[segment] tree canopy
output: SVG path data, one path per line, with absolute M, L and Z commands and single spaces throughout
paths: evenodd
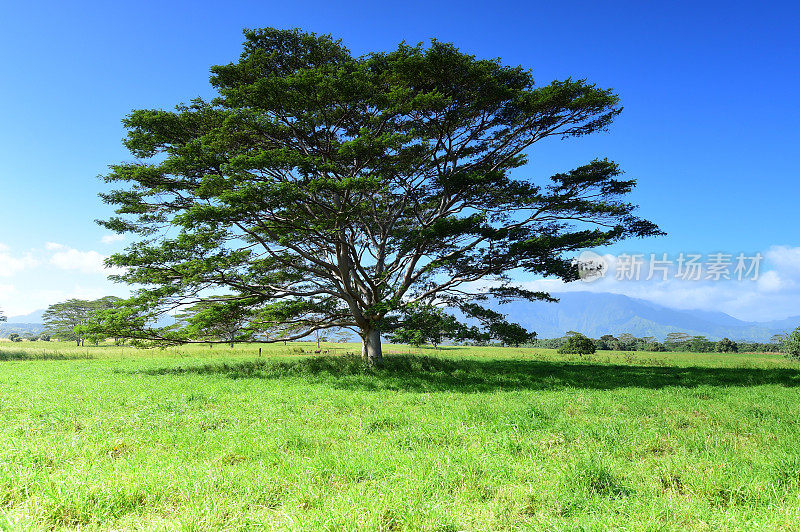
M 182 330 L 189 337 L 196 339 L 210 341 L 223 341 L 228 342 L 232 348 L 236 342 L 252 340 L 255 334 L 260 332 L 259 328 L 251 326 L 252 316 L 252 310 L 242 300 L 235 298 L 230 302 L 222 303 L 202 301 L 183 311 L 177 317 L 178 321 L 177 328 Z
M 411 345 L 418 347 L 429 343 L 435 348 L 448 339 L 464 338 L 466 329 L 459 324 L 455 317 L 446 313 L 437 307 L 426 305 L 405 308 L 403 315 L 395 318 L 396 324 L 393 328 L 390 324 L 392 342 Z
M 800 326 L 784 337 L 781 346 L 784 353 L 791 358 L 800 358 Z
M 586 354 L 594 354 L 596 349 L 591 339 L 579 333 L 575 333 L 575 334 L 568 336 L 566 342 L 558 348 L 558 352 L 562 354 L 577 354 L 581 355 Z
M 121 299 L 113 296 L 108 296 L 97 300 L 90 300 L 72 299 L 51 305 L 43 314 L 43 319 L 46 331 L 53 336 L 63 340 L 75 341 L 78 346 L 82 345 L 86 338 L 98 339 L 106 337 L 105 332 L 100 330 L 91 330 L 86 327 L 95 313 L 114 308 Z
M 715 347 L 715 351 L 721 353 L 734 353 L 738 352 L 738 344 L 726 337 L 718 341 Z
M 125 144 L 137 161 L 113 165 L 105 180 L 121 187 L 101 196 L 116 208 L 117 215 L 100 223 L 113 231 L 138 234 L 138 240 L 108 262 L 127 270 L 116 279 L 142 287 L 127 304 L 140 324 L 153 323 L 155 314 L 205 301 L 248 308 L 254 324 L 285 327 L 273 340 L 299 339 L 321 329 L 352 328 L 363 338 L 363 355 L 374 363 L 381 363 L 380 336 L 389 320 L 415 304 L 455 308 L 467 318 L 482 314 L 486 304 L 518 298 L 549 298 L 547 294 L 526 291 L 514 280 L 522 275 L 556 276 L 569 281 L 578 278 L 571 257 L 580 249 L 661 233 L 653 223 L 637 217 L 625 197 L 635 185 L 612 160 L 596 160 L 538 181 L 527 167 L 529 148 L 542 140 L 576 138 L 606 129 L 622 110 L 617 94 L 583 80 L 565 79 L 536 87 L 531 71 L 492 59 L 478 59 L 436 39 L 427 45 L 400 44 L 395 50 L 355 56 L 338 40 L 301 31 L 268 29 L 245 31 L 244 49 L 238 62 L 212 67 L 211 83 L 219 95 L 210 101 L 196 99 L 173 110 L 135 110 L 124 121 L 128 134 Z M 193 341 L 189 330 L 129 326 L 126 335 L 164 341 Z

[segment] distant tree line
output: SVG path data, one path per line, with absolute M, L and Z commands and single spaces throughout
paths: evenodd
M 50 341 L 51 338 L 49 334 L 45 333 L 39 334 L 30 334 L 28 333 L 20 335 L 19 333 L 13 332 L 7 335 L 7 337 L 11 342 L 34 341 Z
M 487 309 L 475 308 L 473 314 L 480 322 L 481 327 L 464 325 L 441 309 L 430 305 L 416 305 L 407 307 L 404 316 L 395 321 L 387 320 L 386 334 L 393 342 L 418 346 L 429 345 L 435 348 L 445 343 L 465 345 L 491 345 L 556 349 L 563 353 L 587 354 L 597 350 L 624 351 L 714 353 L 781 352 L 793 358 L 800 358 L 800 327 L 788 334 L 774 335 L 769 342 L 738 342 L 725 338 L 715 341 L 703 336 L 694 336 L 680 332 L 671 332 L 661 341 L 652 336 L 638 337 L 625 332 L 616 336 L 609 334 L 593 339 L 571 330 L 561 338 L 541 339 L 517 325 L 507 322 L 503 315 Z M 8 336 L 12 341 L 35 340 L 48 341 L 52 338 L 76 342 L 80 347 L 87 340 L 95 344 L 110 337 L 120 342 L 131 321 L 145 319 L 130 310 L 119 298 L 110 296 L 94 300 L 73 299 L 50 306 L 44 314 L 45 332 L 39 335 L 13 333 Z M 223 297 L 215 302 L 203 301 L 176 315 L 175 329 L 191 335 L 193 339 L 213 343 L 259 342 L 273 335 L 285 335 L 285 325 L 276 320 L 280 330 L 237 302 Z M 327 339 L 317 334 L 317 343 Z M 0 310 L 0 322 L 6 318 Z
M 508 322 L 503 314 L 476 305 L 464 304 L 475 324 L 465 325 L 437 306 L 425 304 L 407 305 L 400 315 L 385 320 L 382 333 L 394 342 L 417 346 L 428 345 L 436 348 L 444 343 L 518 346 L 529 344 L 536 336 L 517 324 Z M 302 328 L 287 322 L 281 308 L 275 307 L 268 313 L 255 311 L 235 298 L 220 296 L 214 301 L 205 300 L 184 308 L 174 316 L 174 325 L 161 328 L 162 339 L 181 343 L 189 339 L 194 342 L 227 343 L 232 347 L 235 343 L 269 341 L 298 335 Z M 131 330 L 142 329 L 147 318 L 119 300 L 111 301 L 109 308 L 97 309 L 107 298 L 93 302 L 73 300 L 51 307 L 44 316 L 54 324 L 49 328 L 56 336 L 82 342 L 84 338 L 106 338 L 110 337 L 131 338 L 134 345 L 150 345 L 147 339 L 130 335 Z M 327 340 L 328 336 L 317 330 L 306 336 L 319 342 Z M 136 327 L 130 326 L 139 321 Z M 339 336 L 344 329 L 340 327 Z
M 769 342 L 737 342 L 727 338 L 723 338 L 717 341 L 711 340 L 704 336 L 693 336 L 685 333 L 675 332 L 668 334 L 662 342 L 652 336 L 638 337 L 628 333 L 624 333 L 617 336 L 607 334 L 595 339 L 590 339 L 596 350 L 626 351 L 673 352 L 714 353 L 761 352 L 786 352 L 787 335 L 774 335 Z M 529 345 L 533 347 L 559 349 L 568 342 L 571 337 L 580 334 L 570 330 L 565 336 L 559 338 L 545 339 L 536 339 Z

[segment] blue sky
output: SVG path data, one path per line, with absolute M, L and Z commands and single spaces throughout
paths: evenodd
M 631 282 L 601 288 L 648 298 L 673 306 L 722 309 L 746 319 L 768 319 L 800 314 L 800 269 L 796 263 L 800 246 L 795 205 L 800 188 L 795 158 L 799 139 L 800 9 L 797 3 L 677 2 L 236 2 L 27 2 L 5 4 L 0 28 L 0 305 L 10 315 L 23 314 L 70 296 L 94 297 L 126 291 L 107 282 L 100 266 L 103 257 L 125 245 L 112 239 L 92 221 L 111 214 L 96 196 L 104 186 L 98 178 L 110 163 L 131 159 L 120 143 L 124 133 L 119 120 L 133 108 L 168 108 L 196 96 L 209 96 L 208 67 L 237 60 L 244 27 L 295 27 L 339 37 L 356 53 L 390 49 L 403 40 L 414 43 L 436 37 L 474 54 L 532 68 L 540 84 L 570 76 L 617 89 L 626 109 L 609 133 L 566 142 L 553 141 L 533 149 L 527 172 L 538 179 L 602 156 L 615 160 L 640 183 L 633 197 L 643 215 L 661 225 L 668 237 L 627 242 L 602 253 L 761 252 L 769 257 L 762 267 L 774 277 L 766 287 L 750 283 L 706 287 L 666 284 L 658 290 Z

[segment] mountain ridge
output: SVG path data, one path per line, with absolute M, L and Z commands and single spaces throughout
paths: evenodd
M 652 336 L 662 340 L 669 332 L 680 332 L 716 339 L 727 337 L 733 340 L 766 342 L 775 334 L 786 332 L 800 325 L 800 316 L 765 322 L 747 322 L 718 311 L 674 309 L 645 300 L 634 298 L 620 294 L 581 291 L 550 294 L 561 300 L 557 303 L 517 301 L 501 305 L 493 305 L 497 310 L 507 315 L 509 320 L 516 322 L 537 333 L 540 338 L 553 338 L 562 336 L 568 331 L 575 331 L 596 338 L 605 334 L 619 335 L 625 332 L 638 337 Z

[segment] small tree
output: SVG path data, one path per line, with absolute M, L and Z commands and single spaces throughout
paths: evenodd
M 800 357 L 800 326 L 786 336 L 782 344 L 782 350 L 788 357 L 796 359 Z
M 720 340 L 716 344 L 716 351 L 720 353 L 734 353 L 738 352 L 738 344 L 726 337 Z
M 536 333 L 528 331 L 520 325 L 515 323 L 510 323 L 502 320 L 490 327 L 489 332 L 493 338 L 497 339 L 504 346 L 511 346 L 516 347 L 533 342 L 536 338 Z
M 335 334 L 336 341 L 339 343 L 346 343 L 350 341 L 351 337 L 351 333 L 348 331 L 344 329 L 339 329 Z
M 619 335 L 616 349 L 623 351 L 635 351 L 638 343 L 638 339 L 633 335 L 629 333 L 623 333 Z
M 618 344 L 618 340 L 614 336 L 609 334 L 605 334 L 600 337 L 596 344 L 596 348 L 600 350 L 611 350 L 615 349 Z
M 701 353 L 712 352 L 715 348 L 715 344 L 707 339 L 705 336 L 693 336 L 688 343 L 688 348 L 690 352 Z
M 120 300 L 116 300 L 114 304 L 90 313 L 84 323 L 72 328 L 73 334 L 78 338 L 104 338 L 113 337 L 116 345 L 124 341 L 124 332 L 133 327 L 144 327 L 147 319 L 143 315 Z M 51 338 L 48 334 L 46 342 Z
M 45 333 L 41 333 L 39 337 L 40 342 L 41 341 L 48 342 L 51 340 L 51 336 L 49 334 Z
M 42 314 L 46 330 L 51 335 L 64 340 L 75 341 L 77 346 L 83 345 L 85 339 L 88 338 L 96 343 L 101 339 L 109 336 L 106 331 L 95 328 L 87 327 L 91 318 L 97 313 L 110 310 L 117 306 L 121 300 L 113 296 L 109 296 L 96 300 L 91 300 L 72 299 L 52 305 Z
M 681 351 L 685 350 L 688 343 L 691 339 L 691 336 L 685 333 L 679 332 L 671 332 L 666 335 L 664 344 L 667 349 L 673 351 Z
M 451 339 L 460 336 L 462 329 L 455 318 L 436 307 L 428 305 L 407 308 L 399 325 L 396 325 L 391 335 L 391 340 L 396 343 L 412 345 L 418 347 L 429 344 L 436 348 L 446 339 Z
M 320 348 L 321 350 L 321 344 L 322 342 L 326 342 L 328 341 L 328 337 L 321 333 L 323 332 L 319 329 L 314 331 L 314 338 L 316 342 L 318 351 Z
M 251 341 L 256 338 L 252 327 L 253 313 L 244 301 L 233 298 L 217 298 L 216 300 L 200 302 L 178 315 L 178 328 L 186 324 L 185 330 L 190 337 L 203 341 L 216 340 L 227 342 L 232 349 L 237 341 Z
M 20 342 L 23 340 L 22 339 L 18 333 L 10 333 L 8 336 L 9 340 L 13 342 Z
M 788 337 L 788 333 L 781 333 L 772 335 L 769 342 L 764 350 L 766 352 L 784 352 L 784 343 Z
M 592 340 L 581 334 L 577 333 L 568 337 L 566 342 L 562 346 L 558 348 L 558 352 L 562 354 L 577 354 L 581 355 L 586 354 L 593 354 L 595 351 L 595 346 Z
M 667 351 L 663 343 L 654 340 L 643 345 L 643 351 L 656 352 L 662 352 Z

